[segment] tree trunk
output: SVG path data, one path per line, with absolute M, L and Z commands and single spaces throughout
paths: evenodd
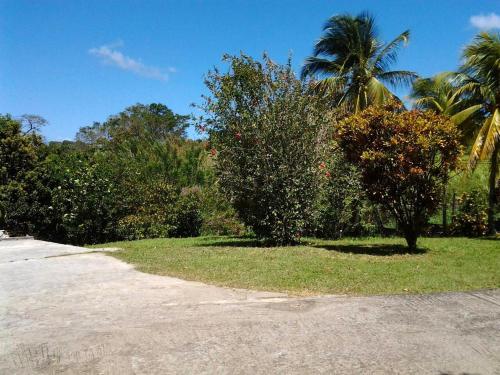
M 448 233 L 447 216 L 447 184 L 446 181 L 443 185 L 442 207 L 442 228 L 443 234 L 445 237 Z
M 452 224 L 454 224 L 456 208 L 456 193 L 457 192 L 453 191 L 452 198 L 451 215 Z
M 497 143 L 491 157 L 490 173 L 489 178 L 489 194 L 487 216 L 488 214 L 488 235 L 496 235 L 495 220 L 496 193 L 496 179 L 498 168 L 498 155 L 500 148 L 500 142 Z
M 417 234 L 412 231 L 410 231 L 405 233 L 405 238 L 410 252 L 415 251 L 417 248 Z
M 417 239 L 419 234 L 419 230 L 417 229 L 417 225 L 414 224 L 416 223 L 400 223 L 400 227 L 407 243 L 409 252 L 414 252 L 417 248 Z
M 377 205 L 376 205 L 374 210 L 376 226 L 378 231 L 381 236 L 386 236 L 384 224 L 382 218 L 380 207 Z

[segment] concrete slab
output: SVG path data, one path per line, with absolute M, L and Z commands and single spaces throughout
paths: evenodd
M 35 240 L 32 238 L 11 238 L 0 240 L 0 263 L 13 262 L 21 260 L 26 260 L 39 259 L 56 256 L 105 251 L 105 249 L 92 249 L 43 241 Z
M 213 374 L 325 373 L 332 374 L 500 374 L 500 291 L 404 296 L 290 298 L 282 294 L 228 289 L 167 277 L 144 274 L 136 271 L 129 265 L 103 254 L 91 253 L 86 249 L 29 240 L 9 248 L 0 242 L 0 374 Z

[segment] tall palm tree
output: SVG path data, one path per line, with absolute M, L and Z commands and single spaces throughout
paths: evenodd
M 410 96 L 414 101 L 414 106 L 419 109 L 426 110 L 431 110 L 449 117 L 455 124 L 455 125 L 463 130 L 467 129 L 464 125 L 469 124 L 473 115 L 479 112 L 482 107 L 482 104 L 473 104 L 460 90 L 458 77 L 456 73 L 448 72 L 444 72 L 430 78 L 422 78 L 414 81 Z M 447 181 L 444 182 L 443 189 L 442 216 L 443 232 L 447 233 L 447 206 L 446 202 L 447 188 Z
M 409 30 L 402 33 L 389 43 L 385 44 L 379 40 L 375 26 L 375 19 L 367 13 L 361 13 L 355 17 L 348 15 L 339 15 L 331 17 L 326 23 L 323 29 L 324 33 L 314 46 L 313 55 L 306 59 L 301 74 L 303 78 L 307 76 L 319 76 L 323 78 L 316 82 L 316 88 L 323 90 L 334 97 L 337 105 L 343 106 L 350 111 L 357 112 L 372 104 L 379 105 L 396 96 L 385 86 L 388 84 L 394 87 L 400 85 L 410 84 L 417 76 L 414 72 L 401 70 L 397 71 L 389 70 L 391 64 L 396 62 L 399 48 L 409 40 Z
M 498 156 L 500 152 L 500 34 L 487 33 L 483 32 L 476 36 L 473 42 L 465 48 L 463 54 L 464 62 L 460 70 L 462 82 L 461 91 L 480 101 L 485 116 L 485 120 L 472 147 L 468 165 L 470 171 L 474 170 L 479 160 L 490 159 L 488 222 L 488 234 L 496 234 L 494 218 L 496 202 L 496 191 L 498 167 Z

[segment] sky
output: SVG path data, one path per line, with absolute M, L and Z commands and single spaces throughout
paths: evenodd
M 387 42 L 408 28 L 411 33 L 410 43 L 402 51 L 394 69 L 413 70 L 423 77 L 458 68 L 462 48 L 481 30 L 500 31 L 500 0 L 400 0 L 396 1 L 382 0 L 180 0 L 174 1 L 132 0 L 0 0 L 0 114 L 10 113 L 14 117 L 24 114 L 37 114 L 47 119 L 49 123 L 42 132 L 47 141 L 73 139 L 80 127 L 99 122 L 133 104 L 162 102 L 178 114 L 192 114 L 191 103 L 201 103 L 200 96 L 206 92 L 202 78 L 214 66 L 227 69 L 220 59 L 224 53 L 237 54 L 241 51 L 258 58 L 265 50 L 273 60 L 284 64 L 291 53 L 294 69 L 299 72 L 303 61 L 309 55 L 326 19 L 335 14 L 370 12 L 376 17 L 381 39 Z M 189 136 L 196 137 L 194 130 L 189 129 Z M 401 90 L 400 95 L 405 96 L 408 90 Z

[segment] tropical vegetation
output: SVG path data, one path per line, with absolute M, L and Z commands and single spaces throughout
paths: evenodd
M 47 121 L 38 115 L 0 116 L 0 227 L 14 235 L 32 234 L 38 238 L 67 243 L 86 244 L 165 237 L 181 237 L 207 235 L 231 235 L 251 237 L 267 245 L 301 245 L 305 237 L 340 238 L 347 236 L 400 235 L 407 239 L 408 251 L 418 252 L 417 237 L 427 235 L 494 235 L 498 224 L 498 155 L 500 148 L 500 36 L 496 33 L 481 33 L 463 50 L 463 60 L 455 72 L 445 72 L 426 79 L 409 70 L 393 70 L 401 48 L 409 43 L 410 31 L 405 31 L 386 44 L 380 38 L 374 17 L 367 13 L 356 15 L 337 15 L 328 19 L 310 57 L 305 60 L 299 76 L 295 74 L 291 58 L 282 66 L 266 55 L 259 59 L 243 54 L 223 57 L 227 70 L 211 69 L 204 80 L 208 90 L 198 106 L 200 116 L 176 114 L 163 103 L 135 104 L 105 120 L 82 127 L 73 141 L 46 142 L 40 134 Z M 412 84 L 410 102 L 396 95 L 396 91 Z M 202 139 L 189 139 L 185 133 L 189 126 L 196 126 Z M 443 208 L 443 226 L 435 219 L 440 203 Z M 467 164 L 460 151 L 470 153 Z M 445 228 L 451 219 L 450 232 Z
M 490 159 L 489 194 L 488 219 L 488 234 L 495 234 L 495 211 L 498 200 L 498 160 L 500 149 L 500 34 L 481 33 L 475 38 L 474 42 L 466 47 L 463 54 L 464 62 L 460 69 L 462 81 L 461 91 L 469 95 L 481 104 L 484 120 L 471 150 L 468 166 L 469 170 L 475 169 L 478 160 Z

